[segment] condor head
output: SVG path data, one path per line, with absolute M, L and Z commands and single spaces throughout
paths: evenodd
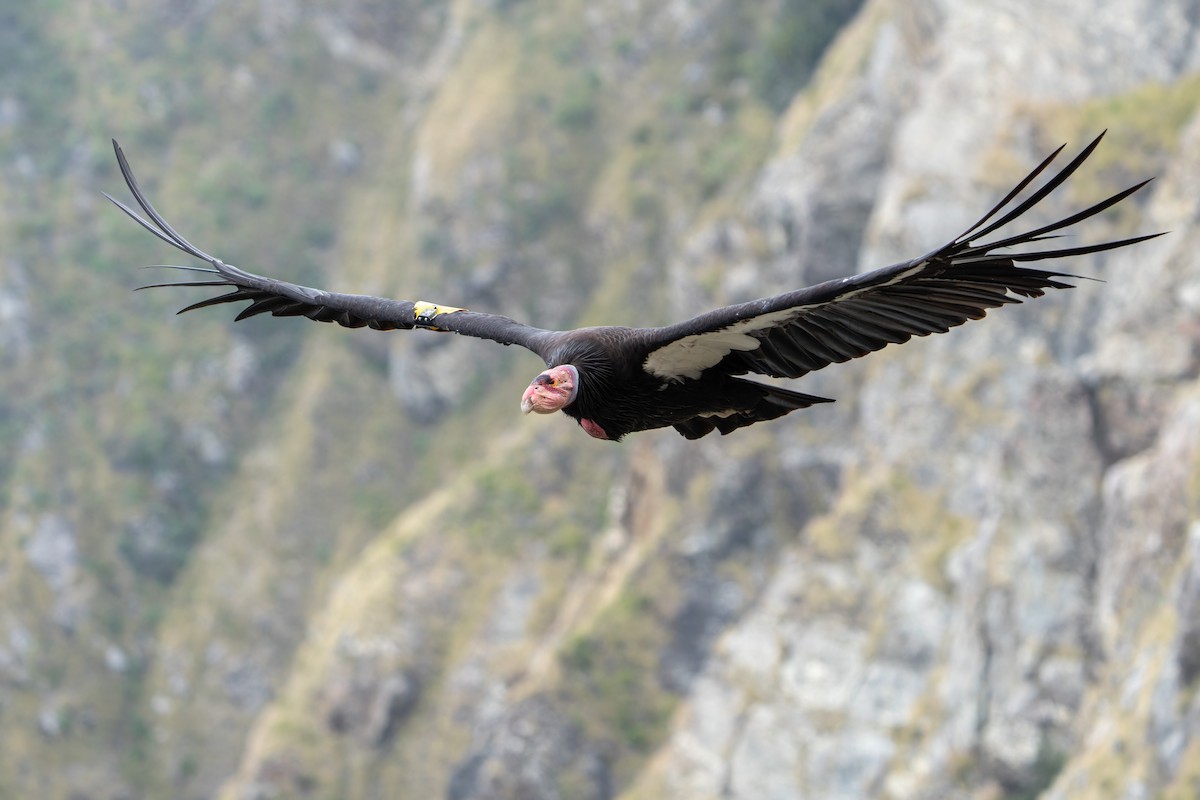
M 578 370 L 570 364 L 557 366 L 542 372 L 529 385 L 522 396 L 521 409 L 524 414 L 535 412 L 541 414 L 549 414 L 560 410 L 574 401 L 578 392 L 579 379 Z

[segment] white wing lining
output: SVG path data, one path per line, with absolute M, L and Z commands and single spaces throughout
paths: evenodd
M 775 327 L 799 314 L 801 309 L 790 308 L 739 321 L 719 330 L 685 336 L 651 352 L 642 365 L 647 372 L 657 377 L 674 380 L 699 379 L 704 370 L 716 365 L 732 351 L 750 351 L 760 347 L 760 341 L 748 333 Z
M 896 274 L 886 281 L 848 291 L 824 303 L 796 306 L 747 318 L 720 329 L 682 337 L 650 353 L 643 363 L 643 369 L 656 377 L 677 381 L 700 378 L 704 370 L 717 365 L 733 351 L 751 351 L 760 347 L 761 340 L 748 334 L 778 327 L 803 315 L 807 309 L 843 302 L 859 294 L 899 283 L 923 270 L 929 262 L 924 260 Z M 841 282 L 850 282 L 848 277 Z

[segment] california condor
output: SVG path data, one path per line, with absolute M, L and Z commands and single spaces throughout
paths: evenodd
M 547 414 L 562 410 L 594 438 L 616 441 L 633 432 L 670 426 L 690 440 L 717 430 L 722 434 L 830 399 L 743 379 L 748 372 L 789 379 L 920 336 L 943 331 L 986 315 L 987 309 L 1043 295 L 1047 288 L 1072 288 L 1058 279 L 1079 276 L 1022 266 L 1027 263 L 1085 255 L 1135 244 L 1160 234 L 1152 234 L 1081 246 L 1053 245 L 1018 253 L 1008 248 L 1059 239 L 1057 232 L 1112 207 L 1144 186 L 1147 180 L 1056 222 L 991 241 L 980 241 L 1017 219 L 1066 181 L 1099 145 L 1103 132 L 1055 175 L 1021 201 L 1016 199 L 1066 146 L 1059 147 L 974 225 L 945 245 L 909 261 L 766 298 L 725 307 L 661 328 L 591 327 L 568 331 L 542 330 L 503 316 L 423 302 L 327 292 L 256 275 L 225 263 L 192 245 L 169 225 L 144 196 L 119 145 L 112 142 L 123 177 L 148 221 L 127 205 L 106 194 L 125 213 L 156 236 L 209 266 L 160 266 L 211 274 L 211 279 L 144 286 L 233 287 L 230 292 L 194 303 L 179 312 L 230 302 L 249 301 L 236 320 L 264 313 L 384 330 L 424 328 L 520 345 L 540 356 L 548 367 L 529 384 L 521 399 L 521 411 Z

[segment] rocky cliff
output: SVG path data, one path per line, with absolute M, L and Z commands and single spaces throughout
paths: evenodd
M 730 222 L 782 245 L 755 266 L 764 281 L 816 279 L 825 264 L 856 254 L 860 268 L 887 262 L 964 226 L 996 191 L 997 168 L 1032 162 L 1055 141 L 1113 126 L 1104 164 L 1062 201 L 1077 200 L 1098 181 L 1127 180 L 1140 171 L 1161 176 L 1139 207 L 1113 220 L 1112 232 L 1149 226 L 1174 232 L 1147 248 L 1099 260 L 1088 273 L 1105 281 L 948 337 L 887 353 L 821 388 L 845 399 L 828 462 L 838 464 L 838 488 L 829 511 L 796 532 L 759 598 L 716 642 L 709 664 L 693 685 L 658 760 L 640 777 L 641 797 L 1187 797 L 1196 793 L 1195 616 L 1197 515 L 1200 505 L 1194 237 L 1199 121 L 1194 30 L 1178 21 L 1194 18 L 1194 6 L 1108 5 L 1102 15 L 1070 4 L 946 6 L 869 3 L 832 52 L 816 85 L 796 100 L 787 133 L 795 139 L 763 172 L 744 222 Z M 832 242 L 816 231 L 831 214 L 845 235 Z
M 1 240 L 0 293 L 0 503 L 0 795 L 67 797 L 832 798 L 1192 797 L 1200 788 L 1200 271 L 1194 222 L 1200 217 L 1200 6 L 1191 0 L 1082 2 L 591 2 L 127 3 L 7 12 L 14 66 L 0 81 Z M 1159 229 L 1169 237 L 1069 266 L 1097 281 L 805 379 L 804 387 L 839 403 L 699 443 L 662 431 L 605 447 L 560 419 L 514 420 L 515 401 L 538 359 L 448 337 L 351 332 L 289 319 L 232 324 L 219 310 L 173 318 L 177 297 L 126 292 L 164 249 L 103 205 L 98 191 L 119 189 L 106 137 L 119 137 L 152 196 L 188 237 L 231 261 L 294 280 L 498 310 L 545 325 L 648 324 L 909 257 L 952 237 L 1062 140 L 1079 146 L 1104 127 L 1111 131 L 1092 163 L 1038 213 L 1057 215 L 1153 174 L 1154 185 L 1082 233 L 1087 240 Z

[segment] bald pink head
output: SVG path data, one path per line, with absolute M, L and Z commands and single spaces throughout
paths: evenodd
M 560 410 L 574 401 L 577 395 L 579 379 L 577 369 L 571 365 L 560 365 L 547 370 L 538 375 L 525 390 L 521 402 L 521 411 L 526 414 L 533 412 L 541 414 L 549 414 Z

